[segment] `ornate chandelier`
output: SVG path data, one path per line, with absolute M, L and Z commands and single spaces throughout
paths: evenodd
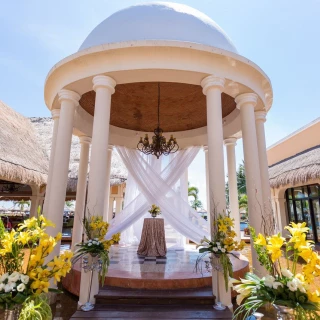
M 137 145 L 137 149 L 143 153 L 147 155 L 151 154 L 155 155 L 158 160 L 161 155 L 168 155 L 171 153 L 175 153 L 180 148 L 172 134 L 167 142 L 163 135 L 163 131 L 160 127 L 160 83 L 158 83 L 158 125 L 156 129 L 154 129 L 154 135 L 150 144 L 148 134 L 145 134 L 145 138 L 140 137 L 140 141 Z

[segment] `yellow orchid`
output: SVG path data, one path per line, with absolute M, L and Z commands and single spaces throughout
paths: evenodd
M 306 222 L 301 223 L 297 223 L 291 222 L 288 227 L 287 225 L 285 228 L 286 229 L 291 233 L 292 237 L 303 234 L 303 233 L 307 233 L 309 230 L 308 226 L 307 228 L 306 226 Z
M 223 224 L 219 224 L 218 228 L 219 230 L 219 232 L 225 232 L 223 233 L 227 232 L 227 228 L 229 228 L 227 226 Z
M 307 294 L 308 295 L 308 299 L 312 302 L 316 303 L 320 303 L 320 293 L 317 289 L 316 291 L 311 293 L 311 292 L 308 291 Z
M 267 244 L 265 237 L 261 234 L 259 233 L 255 242 L 254 243 L 260 246 L 266 246 Z
M 271 254 L 272 263 L 273 262 L 274 262 L 281 257 L 282 253 L 281 252 L 281 248 L 283 245 L 285 239 L 278 234 L 279 235 L 274 235 L 271 237 L 267 238 L 268 243 L 267 247 L 266 245 L 269 254 Z
M 36 280 L 32 282 L 30 288 L 36 291 L 34 292 L 37 294 L 39 294 L 43 292 L 47 293 L 50 285 L 48 281 L 47 281 Z

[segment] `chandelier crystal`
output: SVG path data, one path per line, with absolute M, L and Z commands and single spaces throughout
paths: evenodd
M 170 153 L 174 153 L 179 150 L 179 146 L 175 138 L 171 135 L 169 140 L 167 141 L 163 135 L 163 131 L 160 127 L 160 83 L 158 83 L 158 125 L 156 129 L 154 129 L 154 135 L 150 144 L 148 134 L 146 134 L 144 138 L 140 137 L 140 139 L 137 145 L 137 149 L 143 153 L 147 155 L 151 154 L 156 156 L 158 160 L 161 155 L 169 155 Z

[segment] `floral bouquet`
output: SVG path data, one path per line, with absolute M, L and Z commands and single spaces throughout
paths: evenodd
M 290 237 L 287 242 L 279 233 L 266 238 L 260 234 L 256 236 L 254 229 L 250 228 L 252 238 L 254 242 L 254 247 L 257 252 L 259 261 L 266 269 L 270 273 L 266 277 L 260 278 L 254 274 L 250 273 L 246 274 L 245 278 L 240 281 L 234 280 L 234 288 L 239 294 L 236 301 L 240 305 L 235 312 L 234 318 L 243 313 L 245 318 L 257 310 L 256 309 L 266 304 L 271 303 L 277 308 L 280 306 L 291 308 L 296 320 L 313 319 L 320 319 L 319 310 L 320 312 L 320 294 L 318 290 L 313 292 L 309 289 L 309 285 L 314 281 L 314 278 L 320 276 L 320 257 L 317 253 L 313 251 L 313 242 L 306 240 L 306 233 L 310 230 L 306 226 L 306 222 L 296 224 L 292 222 L 286 229 L 290 232 Z M 297 264 L 299 257 L 305 262 L 300 273 L 297 272 Z M 240 306 L 243 299 L 245 302 Z
M 99 273 L 99 277 L 102 285 L 103 285 L 105 277 L 107 273 L 109 264 L 109 250 L 112 244 L 119 242 L 120 238 L 120 233 L 114 234 L 111 239 L 105 241 L 105 236 L 108 230 L 109 225 L 106 221 L 105 223 L 100 216 L 91 216 L 89 213 L 88 218 L 83 218 L 83 223 L 85 232 L 87 239 L 85 242 L 75 245 L 78 247 L 72 260 L 72 263 L 75 264 L 78 260 L 87 255 L 94 257 L 100 256 L 102 268 Z
M 196 263 L 197 270 L 200 263 L 207 254 L 213 254 L 214 258 L 218 259 L 218 266 L 214 267 L 218 271 L 222 271 L 224 275 L 225 285 L 226 290 L 228 290 L 229 284 L 229 277 L 233 276 L 232 264 L 228 255 L 231 254 L 235 256 L 231 251 L 237 251 L 242 250 L 245 244 L 243 241 L 239 242 L 235 240 L 236 234 L 233 229 L 234 225 L 234 219 L 232 219 L 228 216 L 219 215 L 216 219 L 214 216 L 213 227 L 213 239 L 209 240 L 205 236 L 197 247 L 201 247 L 198 252 L 203 254 L 199 256 Z
M 161 210 L 160 207 L 159 207 L 154 204 L 153 203 L 149 211 L 148 212 L 153 216 L 151 217 L 156 217 L 156 216 L 161 214 Z
M 58 292 L 50 287 L 49 279 L 54 278 L 55 283 L 58 281 L 70 271 L 71 265 L 72 252 L 66 251 L 59 256 L 55 256 L 52 260 L 46 263 L 44 261 L 47 256 L 52 252 L 56 244 L 61 238 L 61 232 L 55 237 L 49 236 L 46 232 L 46 227 L 50 226 L 54 227 L 53 223 L 41 216 L 35 217 L 29 219 L 20 224 L 17 230 L 5 231 L 1 231 L 2 235 L 0 241 L 0 308 L 14 309 L 15 305 L 22 305 L 22 310 L 26 307 L 25 300 L 31 301 L 41 294 L 50 291 Z M 44 298 L 41 303 L 47 303 Z

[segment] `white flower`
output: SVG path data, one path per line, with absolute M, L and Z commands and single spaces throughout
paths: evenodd
M 27 284 L 28 284 L 29 280 L 29 276 L 27 275 L 25 275 L 21 274 L 20 278 L 22 283 Z
M 0 284 L 0 291 L 4 290 L 5 284 L 1 283 Z
M 219 244 L 218 249 L 221 250 L 221 246 Z
M 13 288 L 10 283 L 9 283 L 5 285 L 4 290 L 6 293 L 10 292 L 14 289 Z
M 7 273 L 3 274 L 0 278 L 0 282 L 4 282 L 8 277 L 9 275 L 10 274 Z
M 223 253 L 227 252 L 226 251 L 226 249 L 222 248 L 221 251 Z
M 88 242 L 92 242 L 92 240 L 90 238 Z
M 295 278 L 294 280 L 290 281 L 287 282 L 287 285 L 290 291 L 294 292 L 297 291 L 298 287 L 297 283 L 295 280 L 294 282 Z
M 20 273 L 19 273 L 15 271 L 16 272 L 13 272 L 10 276 L 9 274 L 8 281 L 11 282 L 15 282 L 19 280 L 20 278 Z
M 218 251 L 218 248 L 214 247 L 213 246 L 213 251 L 216 252 Z
M 269 275 L 264 278 L 265 282 L 265 285 L 270 288 L 274 287 L 273 286 L 274 281 L 275 283 L 275 278 L 273 276 Z
M 92 246 L 92 243 L 90 242 L 89 241 L 88 246 Z
M 283 284 L 279 282 L 275 281 L 273 284 L 273 289 L 276 289 L 277 291 L 278 287 L 283 287 Z
M 96 241 L 92 241 L 92 244 L 97 244 Z
M 291 278 L 293 277 L 293 275 L 290 270 L 286 269 L 281 269 L 281 271 L 282 275 L 286 277 Z
M 220 242 L 216 242 L 216 245 L 219 246 L 220 246 Z
M 24 283 L 22 283 L 17 286 L 17 291 L 19 292 L 23 292 L 24 291 L 26 287 Z
M 98 241 L 98 238 L 94 238 L 95 241 Z

